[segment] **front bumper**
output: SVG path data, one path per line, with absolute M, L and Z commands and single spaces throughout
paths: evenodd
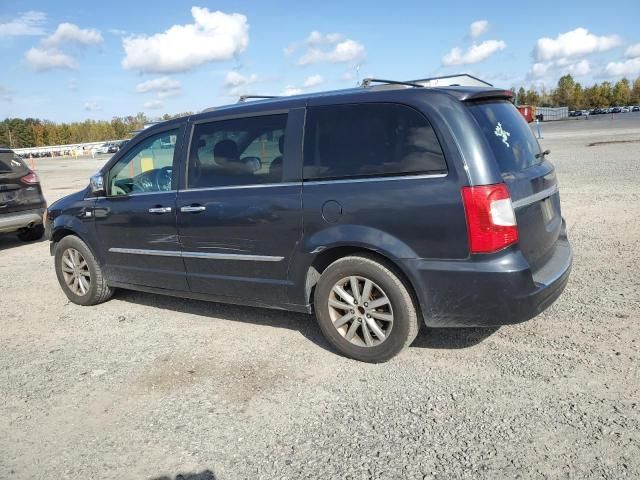
M 425 323 L 431 327 L 474 327 L 496 326 L 523 322 L 537 316 L 554 302 L 563 291 L 568 281 L 572 264 L 572 251 L 566 236 L 562 234 L 542 266 L 532 269 L 520 251 L 514 247 L 498 254 L 458 261 L 438 261 L 419 259 L 405 261 L 405 267 L 414 280 Z
M 14 232 L 31 226 L 37 225 L 42 223 L 45 208 L 40 208 L 31 210 L 0 214 L 0 233 Z

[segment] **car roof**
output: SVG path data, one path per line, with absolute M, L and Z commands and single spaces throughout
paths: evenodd
M 400 92 L 408 97 L 414 96 L 449 95 L 462 102 L 485 99 L 509 99 L 514 94 L 509 90 L 490 87 L 470 86 L 414 87 L 403 85 L 376 84 L 369 87 L 359 87 L 337 90 L 252 100 L 208 108 L 190 117 L 182 117 L 154 124 L 141 132 L 149 132 L 165 128 L 173 124 L 179 124 L 190 119 L 199 120 L 215 115 L 226 114 L 230 115 L 263 111 L 267 108 L 275 110 L 300 107 L 304 107 L 313 99 L 336 100 L 335 104 L 346 103 L 356 103 L 363 100 L 370 101 L 378 96 L 380 101 L 385 101 L 385 93 L 395 92 L 394 97 Z

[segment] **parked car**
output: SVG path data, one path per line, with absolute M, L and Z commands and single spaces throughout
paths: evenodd
M 625 106 L 620 108 L 622 114 L 623 113 L 628 113 L 630 112 L 630 108 Z
M 113 142 L 108 144 L 108 153 L 116 153 L 119 149 L 120 146 L 118 142 Z
M 632 112 L 636 112 L 640 111 L 640 106 L 633 106 L 632 108 Z
M 31 241 L 39 239 L 44 235 L 43 218 L 46 206 L 37 174 L 30 170 L 21 158 L 16 155 L 12 150 L 0 148 L 0 233 L 17 233 L 18 238 L 24 241 Z
M 387 361 L 415 339 L 421 323 L 434 327 L 488 326 L 522 322 L 539 314 L 559 297 L 567 282 L 572 262 L 554 169 L 524 120 L 511 102 L 511 92 L 492 88 L 377 86 L 242 103 L 156 124 L 142 131 L 104 165 L 85 189 L 55 202 L 48 210 L 47 228 L 57 276 L 63 291 L 73 303 L 91 306 L 108 300 L 116 287 L 193 298 L 314 313 L 323 333 L 339 353 L 365 362 Z
M 610 109 L 610 113 L 621 113 L 622 111 L 623 110 L 619 107 L 614 107 Z

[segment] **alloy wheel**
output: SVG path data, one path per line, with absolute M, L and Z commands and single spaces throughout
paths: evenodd
M 91 277 L 88 264 L 85 259 L 79 251 L 73 248 L 68 248 L 63 253 L 61 258 L 62 262 L 61 268 L 64 279 L 67 286 L 76 296 L 84 296 L 89 290 L 91 282 Z
M 333 325 L 340 334 L 352 344 L 364 347 L 373 347 L 379 345 L 387 339 L 393 326 L 394 316 L 391 301 L 382 288 L 369 279 L 361 276 L 349 276 L 338 281 L 331 290 L 328 303 L 330 317 Z

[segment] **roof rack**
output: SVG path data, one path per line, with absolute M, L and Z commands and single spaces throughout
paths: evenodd
M 372 83 L 381 83 L 393 85 L 403 85 L 407 86 L 423 88 L 424 86 L 420 84 L 404 81 L 389 80 L 372 78 L 366 78 L 362 80 L 361 86 L 365 88 L 371 86 Z
M 237 103 L 244 103 L 246 100 L 251 99 L 269 99 L 278 98 L 278 96 L 255 95 L 241 95 L 239 98 Z

